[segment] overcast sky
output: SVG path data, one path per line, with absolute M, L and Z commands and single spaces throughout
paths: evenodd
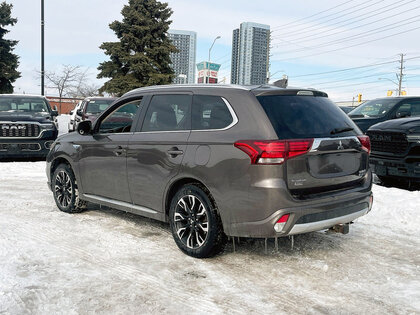
M 216 36 L 221 36 L 212 50 L 212 60 L 222 64 L 220 76 L 230 79 L 230 62 L 232 31 L 245 21 L 269 24 L 272 30 L 271 71 L 273 78 L 281 78 L 282 74 L 288 74 L 290 85 L 316 88 L 326 91 L 334 101 L 349 100 L 359 92 L 367 99 L 386 95 L 386 91 L 397 87 L 390 80 L 396 81 L 399 53 L 406 53 L 405 71 L 407 75 L 403 85 L 409 94 L 420 94 L 420 0 L 361 0 L 281 1 L 275 0 L 253 1 L 228 1 L 170 0 L 169 5 L 174 11 L 171 28 L 196 31 L 198 35 L 197 62 L 207 59 L 209 46 Z M 46 38 L 46 71 L 55 71 L 63 64 L 80 65 L 90 69 L 91 80 L 96 82 L 97 65 L 107 58 L 98 47 L 103 42 L 117 39 L 107 25 L 114 20 L 121 19 L 120 12 L 127 0 L 45 0 Z M 15 84 L 15 92 L 39 93 L 40 89 L 36 71 L 40 69 L 40 0 L 5 0 L 13 5 L 13 16 L 19 20 L 7 37 L 20 40 L 15 51 L 20 57 L 20 69 L 22 76 Z M 371 67 L 313 75 L 308 74 L 328 72 L 379 63 L 376 67 Z M 48 94 L 56 93 L 49 89 Z

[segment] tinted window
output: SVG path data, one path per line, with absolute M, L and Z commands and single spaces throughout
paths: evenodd
M 129 132 L 131 128 L 134 118 L 137 112 L 140 108 L 141 100 L 136 100 L 136 101 L 124 104 L 119 107 L 105 118 L 101 123 L 99 130 L 100 133 L 114 133 Z
M 0 97 L 0 112 L 3 111 L 29 112 L 43 112 L 48 113 L 49 109 L 47 103 L 41 98 L 19 97 Z
M 369 101 L 362 104 L 358 107 L 349 113 L 349 116 L 354 118 L 361 117 L 380 117 L 384 116 L 394 107 L 398 100 L 392 99 L 377 99 L 375 100 Z
M 220 129 L 224 128 L 228 126 L 233 122 L 233 118 L 226 104 L 221 97 L 215 96 L 211 96 L 197 95 L 193 97 L 192 122 L 192 130 L 216 129 Z
M 332 102 L 327 97 L 297 96 L 284 96 L 277 95 L 273 96 L 263 96 L 257 97 L 260 102 L 280 139 L 293 139 L 306 138 L 327 137 L 338 136 L 336 137 L 349 136 L 358 134 L 358 129 L 350 118 Z M 355 131 L 348 131 L 332 135 L 331 130 L 352 127 Z
M 409 116 L 420 116 L 420 100 L 411 100 L 409 101 L 404 101 L 399 107 L 396 113 L 397 118 L 401 113 L 405 113 Z
M 155 95 L 152 99 L 146 114 L 144 122 L 142 127 L 142 131 L 166 131 L 187 130 L 190 126 L 190 119 L 191 95 L 180 95 Z
M 92 100 L 87 103 L 86 112 L 87 113 L 92 114 L 96 114 L 101 113 L 107 109 L 113 102 L 115 100 Z

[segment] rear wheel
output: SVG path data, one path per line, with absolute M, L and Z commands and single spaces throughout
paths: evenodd
M 171 202 L 169 213 L 169 217 L 172 234 L 177 245 L 184 253 L 193 257 L 202 258 L 210 257 L 219 253 L 223 250 L 226 243 L 226 237 L 223 231 L 221 220 L 214 202 L 210 194 L 206 188 L 198 184 L 187 184 L 176 193 Z
M 56 204 L 61 211 L 69 213 L 75 213 L 83 211 L 86 207 L 86 202 L 79 199 L 78 194 L 78 190 L 77 185 L 74 174 L 71 168 L 68 164 L 60 164 L 54 172 L 52 180 L 52 185 L 54 197 Z

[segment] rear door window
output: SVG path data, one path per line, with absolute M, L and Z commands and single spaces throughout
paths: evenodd
M 192 96 L 187 94 L 166 94 L 162 95 L 157 95 L 153 96 L 146 113 L 142 128 L 142 131 L 168 131 L 189 130 L 190 128 L 191 108 Z
M 233 118 L 231 114 L 227 105 L 221 97 L 217 96 L 196 95 L 193 97 L 192 120 L 192 129 L 195 130 L 218 129 L 222 129 L 227 127 L 233 122 Z
M 358 128 L 348 116 L 336 105 L 326 97 L 268 95 L 270 96 L 258 96 L 257 98 L 261 104 L 278 136 L 281 139 L 289 139 L 335 137 L 351 136 L 359 134 Z M 353 130 L 336 133 L 332 130 L 342 130 L 348 128 L 353 128 Z

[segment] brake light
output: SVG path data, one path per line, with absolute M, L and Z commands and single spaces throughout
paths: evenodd
M 371 145 L 369 136 L 365 135 L 361 136 L 358 136 L 358 138 L 362 146 L 362 149 L 366 151 L 369 155 L 371 151 Z
M 285 160 L 307 153 L 310 149 L 314 139 L 300 139 L 296 140 L 274 140 L 270 141 L 250 140 L 237 141 L 234 146 L 246 153 L 251 158 L 251 164 L 282 164 Z

